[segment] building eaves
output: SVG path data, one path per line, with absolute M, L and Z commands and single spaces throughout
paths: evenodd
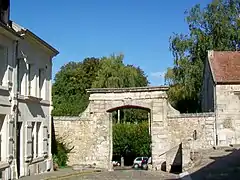
M 30 37 L 43 46 L 52 52 L 54 56 L 58 55 L 59 53 L 59 51 L 57 50 L 45 41 L 39 37 L 31 31 L 30 30 L 25 28 L 14 22 L 12 22 L 14 30 L 20 35 L 23 36 L 28 36 Z
M 1 28 L 5 29 L 3 30 L 9 33 L 8 34 L 16 38 L 17 39 L 21 38 L 21 37 L 12 27 L 7 25 L 4 23 L 0 21 L 0 28 Z
M 39 42 L 44 46 L 53 52 L 54 56 L 58 55 L 59 53 L 59 51 L 55 49 L 55 48 L 50 45 L 45 41 L 36 35 L 28 29 L 27 29 L 24 31 L 26 35 L 29 35 Z

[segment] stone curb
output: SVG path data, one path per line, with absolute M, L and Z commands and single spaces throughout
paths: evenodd
M 80 171 L 69 173 L 62 175 L 57 175 L 44 178 L 42 179 L 45 180 L 52 180 L 59 179 L 68 178 L 74 176 L 85 174 L 93 173 L 97 172 L 101 172 L 103 171 L 99 169 L 95 169 L 93 170 L 86 170 Z

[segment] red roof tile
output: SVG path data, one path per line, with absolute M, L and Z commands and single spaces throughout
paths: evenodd
M 215 82 L 220 83 L 240 83 L 240 52 L 238 51 L 209 51 L 208 59 L 213 76 Z

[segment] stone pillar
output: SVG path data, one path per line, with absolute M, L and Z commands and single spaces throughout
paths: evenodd
M 188 167 L 191 162 L 190 155 L 191 149 L 190 145 L 190 141 L 186 141 L 188 142 L 183 142 L 182 145 L 182 164 L 183 172 L 185 168 L 189 168 Z
M 124 167 L 124 157 L 121 157 L 121 167 Z
M 151 126 L 152 146 L 152 161 L 153 169 L 157 170 L 161 170 L 161 167 L 164 162 L 166 162 L 166 152 L 168 149 L 168 143 L 167 124 L 167 100 L 166 98 L 162 98 L 160 99 L 155 99 L 153 100 L 152 109 Z
M 108 171 L 113 171 L 112 156 L 113 152 L 113 148 L 112 135 L 112 114 L 110 113 L 108 113 L 109 119 L 109 156 L 108 160 L 109 158 Z

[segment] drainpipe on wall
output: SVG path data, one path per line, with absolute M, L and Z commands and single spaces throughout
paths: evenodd
M 49 108 L 49 118 L 48 116 L 49 121 L 48 128 L 49 126 L 48 133 L 49 134 L 48 141 L 49 144 L 48 153 L 47 170 L 52 171 L 54 171 L 53 155 L 52 152 L 52 137 L 53 133 L 52 130 L 52 126 L 54 122 L 52 114 L 53 107 L 52 100 L 52 56 L 50 59 L 50 67 L 48 67 L 50 72 L 49 73 L 50 77 L 49 81 L 49 85 L 47 87 L 48 89 L 48 95 L 50 103 Z M 46 94 L 47 92 L 47 91 L 45 92 Z
M 17 149 L 18 145 L 17 138 L 17 134 L 18 128 L 17 130 L 18 114 L 18 86 L 19 72 L 18 49 L 18 41 L 19 40 L 15 41 L 15 67 L 14 76 L 13 74 L 14 79 L 13 84 L 14 82 L 13 89 L 13 98 L 14 106 L 13 110 L 14 122 L 14 129 L 15 127 L 14 134 L 14 149 L 13 147 L 14 153 L 14 168 L 13 177 L 17 179 L 18 179 L 19 176 L 17 168 Z

